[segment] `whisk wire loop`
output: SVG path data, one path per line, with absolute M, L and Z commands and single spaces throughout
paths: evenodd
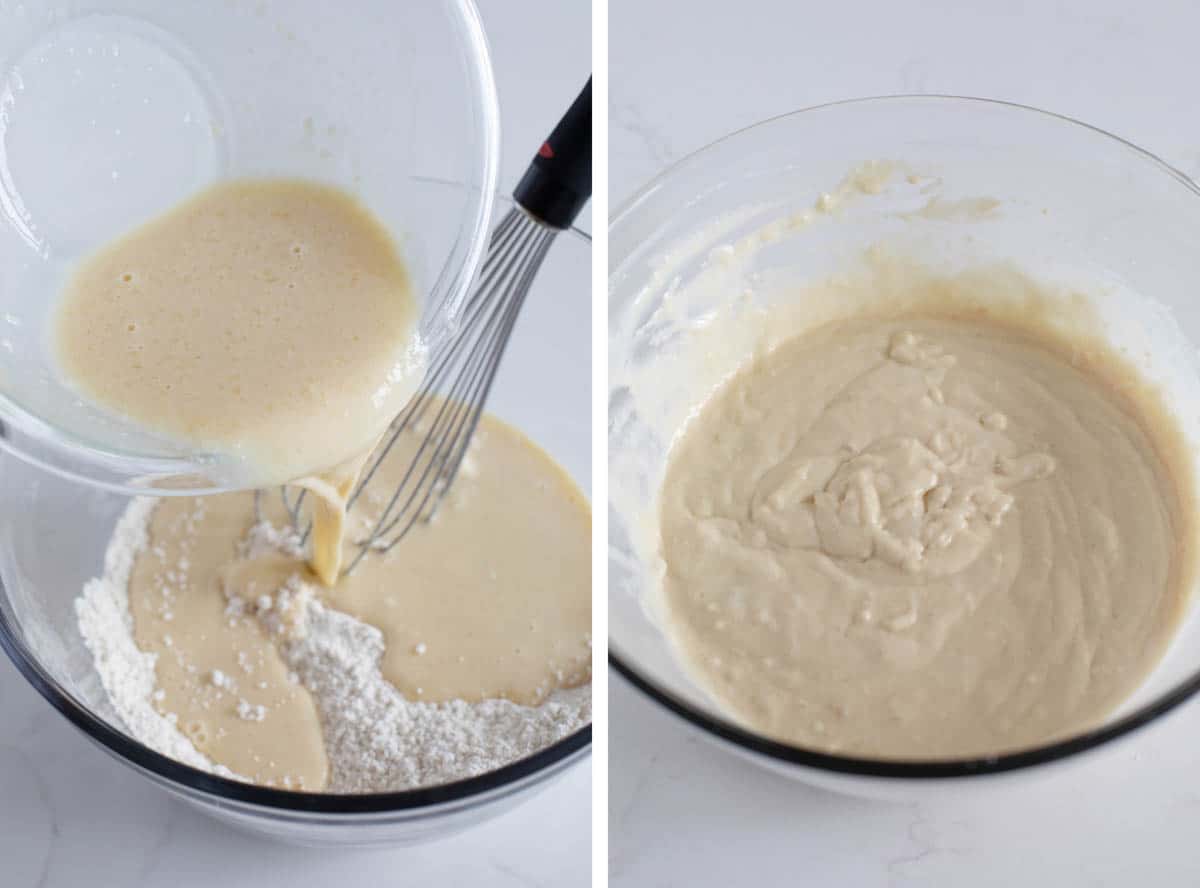
M 558 231 L 538 221 L 517 206 L 508 212 L 495 230 L 476 285 L 460 310 L 459 325 L 430 356 L 425 379 L 405 409 L 396 417 L 371 456 L 348 498 L 347 509 L 364 496 L 403 434 L 419 434 L 422 438 L 397 485 L 381 500 L 384 505 L 365 536 L 355 540 L 358 550 L 343 572 L 351 572 L 369 552 L 385 553 L 403 539 L 417 523 L 432 520 L 460 469 L 481 416 L 506 347 L 529 289 Z M 301 531 L 301 545 L 307 541 L 312 524 L 304 521 L 302 507 L 307 491 L 295 493 L 283 488 L 280 495 L 294 528 Z

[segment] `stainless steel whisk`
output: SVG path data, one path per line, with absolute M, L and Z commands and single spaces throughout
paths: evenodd
M 480 418 L 517 317 L 536 274 L 557 234 L 571 225 L 591 194 L 591 78 L 538 152 L 513 194 L 516 206 L 506 214 L 494 232 L 477 283 L 461 311 L 461 327 L 430 358 L 429 369 L 420 389 L 394 421 L 367 463 L 348 500 L 348 507 L 357 501 L 391 453 L 401 435 L 414 430 L 423 435 L 413 459 L 366 537 L 356 541 L 360 549 L 342 572 L 352 571 L 369 551 L 385 552 L 401 541 L 418 522 L 431 519 L 456 476 Z M 294 526 L 301 527 L 304 491 L 291 498 L 285 488 L 282 495 Z

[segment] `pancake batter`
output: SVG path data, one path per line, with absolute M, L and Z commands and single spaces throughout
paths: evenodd
M 154 658 L 153 719 L 128 717 L 143 701 L 113 696 L 128 722 L 187 737 L 169 745 L 211 769 L 271 786 L 340 791 L 392 789 L 476 773 L 534 751 L 556 730 L 556 711 L 577 720 L 581 705 L 540 706 L 555 692 L 590 680 L 590 510 L 577 489 L 550 458 L 501 422 L 485 417 L 458 478 L 432 524 L 419 524 L 390 554 L 371 553 L 349 577 L 339 567 L 399 483 L 421 440 L 415 434 L 399 442 L 349 516 L 344 505 L 367 454 L 420 382 L 424 356 L 416 334 L 417 308 L 400 255 L 382 225 L 348 195 L 315 183 L 280 181 L 222 182 L 82 262 L 67 286 L 57 315 L 57 350 L 64 373 L 82 393 L 102 406 L 221 460 L 222 482 L 251 488 L 292 481 L 310 489 L 311 546 L 304 552 L 277 498 L 260 515 L 253 492 L 160 501 L 148 512 L 143 501 L 115 537 L 105 577 L 89 585 L 80 604 L 81 625 L 110 693 L 122 682 L 103 653 L 121 649 L 101 615 L 129 611 L 135 647 Z M 312 619 L 325 628 L 314 639 L 307 631 Z M 376 731 L 370 712 L 393 726 Z
M 783 344 L 744 368 L 707 403 L 675 445 L 662 490 L 660 519 L 666 613 L 672 638 L 703 684 L 746 725 L 778 739 L 845 754 L 897 758 L 940 758 L 987 755 L 1036 745 L 1097 723 L 1133 691 L 1160 658 L 1192 584 L 1195 523 L 1190 466 L 1181 436 L 1155 395 L 1136 386 L 1137 372 L 1108 350 L 1064 341 L 1047 332 L 951 313 L 837 320 Z
M 528 706 L 541 705 L 553 691 L 590 681 L 590 511 L 580 492 L 555 462 L 515 430 L 486 415 L 480 424 L 462 471 L 431 524 L 420 524 L 390 553 L 370 555 L 331 589 L 323 589 L 309 569 L 278 497 L 263 501 L 264 523 L 257 523 L 253 492 L 161 500 L 153 509 L 147 547 L 137 555 L 129 581 L 129 601 L 137 647 L 157 655 L 155 708 L 176 718 L 178 726 L 207 759 L 255 782 L 316 790 L 325 786 L 330 771 L 320 718 L 310 695 L 289 671 L 286 646 L 304 637 L 308 609 L 313 599 L 378 628 L 383 634 L 382 674 L 410 701 L 429 703 L 504 699 Z M 352 539 L 367 528 L 384 502 L 371 491 L 388 492 L 397 484 L 420 440 L 405 436 L 348 518 L 347 556 L 354 551 Z M 341 726 L 327 723 L 324 731 L 337 733 Z
M 102 406 L 224 461 L 222 482 L 247 487 L 287 482 L 327 469 L 368 450 L 409 399 L 421 377 L 422 357 L 416 334 L 418 310 L 404 265 L 385 227 L 349 195 L 328 186 L 294 179 L 221 182 L 84 260 L 69 281 L 58 310 L 55 345 L 64 375 L 85 395 Z

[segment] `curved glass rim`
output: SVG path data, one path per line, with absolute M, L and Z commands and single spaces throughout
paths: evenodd
M 1200 186 L 1190 177 L 1152 152 L 1124 138 L 1099 127 L 1059 113 L 1015 102 L 971 96 L 935 93 L 923 94 L 888 94 L 831 101 L 776 115 L 734 130 L 704 145 L 672 163 L 654 176 L 620 203 L 610 218 L 609 228 L 616 226 L 643 200 L 651 195 L 667 180 L 675 176 L 692 163 L 706 155 L 713 149 L 747 133 L 777 122 L 813 112 L 844 106 L 875 104 L 900 104 L 906 102 L 931 102 L 945 104 L 957 102 L 1002 107 L 1057 120 L 1101 135 L 1124 146 L 1143 159 L 1149 161 L 1193 192 L 1200 196 Z
M 115 728 L 92 713 L 89 707 L 59 687 L 28 649 L 4 610 L 0 607 L 0 646 L 27 681 L 59 712 L 88 737 L 125 764 L 148 772 L 153 778 L 205 796 L 218 803 L 232 801 L 271 810 L 275 814 L 365 815 L 429 809 L 476 800 L 487 802 L 502 798 L 530 785 L 541 784 L 590 752 L 592 737 L 591 723 L 533 754 L 481 775 L 447 783 L 387 793 L 339 794 L 280 790 L 221 777 L 182 763 L 153 750 Z M 592 237 L 586 232 L 573 226 L 562 233 L 591 245 Z M 434 180 L 445 184 L 462 185 L 448 180 Z M 500 196 L 498 200 L 511 203 L 511 198 Z
M 204 467 L 188 456 L 130 454 L 82 442 L 66 434 L 5 394 L 0 392 L 0 449 L 35 467 L 93 487 L 127 495 L 189 495 L 217 493 L 229 489 L 212 483 L 197 486 L 181 485 L 170 488 L 137 488 L 137 478 L 202 476 Z M 475 0 L 450 0 L 452 11 L 463 31 L 462 49 L 468 77 L 473 87 L 472 103 L 476 108 L 480 149 L 476 164 L 478 201 L 431 286 L 434 303 L 444 300 L 443 293 L 450 297 L 449 301 L 462 301 L 471 286 L 488 243 L 500 162 L 500 122 L 499 101 L 489 47 Z M 10 440 L 8 426 L 32 440 L 44 454 L 29 451 Z M 430 177 L 413 177 L 418 181 L 464 185 Z M 59 460 L 78 460 L 86 469 L 59 464 Z
M 1200 669 L 1163 694 L 1112 723 L 1034 748 L 985 756 L 935 760 L 880 759 L 838 755 L 775 740 L 742 727 L 729 720 L 701 710 L 640 673 L 615 650 L 610 633 L 608 658 L 610 666 L 646 697 L 693 726 L 749 752 L 780 762 L 839 774 L 892 779 L 947 779 L 998 774 L 1064 759 L 1095 748 L 1151 723 L 1200 692 Z M 1124 138 L 1071 117 L 1019 103 L 975 97 L 941 94 L 895 94 L 840 100 L 781 114 L 739 129 L 713 141 L 677 161 L 639 188 L 620 206 L 610 222 L 610 231 L 668 180 L 719 146 L 744 134 L 776 122 L 823 109 L 847 105 L 913 102 L 970 103 L 1004 107 L 1053 119 L 1091 131 L 1121 145 L 1170 176 L 1195 195 L 1200 196 L 1200 185 L 1163 159 Z
M 71 694 L 63 692 L 52 677 L 33 659 L 17 636 L 6 614 L 0 609 L 0 645 L 29 683 L 59 712 L 87 736 L 124 763 L 147 772 L 162 781 L 211 798 L 214 803 L 237 802 L 276 812 L 299 814 L 346 815 L 377 814 L 433 808 L 484 796 L 490 801 L 521 789 L 522 785 L 540 783 L 559 772 L 555 766 L 585 753 L 591 745 L 591 724 L 529 756 L 478 776 L 437 785 L 384 793 L 340 794 L 294 791 L 271 788 L 214 775 L 175 760 L 153 750 L 101 720 Z

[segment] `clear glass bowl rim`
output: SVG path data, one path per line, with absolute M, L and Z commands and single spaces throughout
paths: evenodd
M 114 757 L 174 789 L 194 794 L 213 804 L 239 803 L 281 816 L 312 814 L 354 820 L 359 815 L 399 812 L 441 814 L 448 807 L 460 807 L 474 801 L 489 802 L 549 779 L 591 750 L 592 730 L 591 723 L 529 756 L 479 776 L 432 786 L 387 793 L 344 794 L 316 793 L 274 789 L 217 776 L 186 765 L 157 752 L 117 730 L 93 714 L 88 707 L 63 690 L 23 642 L 5 612 L 0 607 L 0 645 L 21 674 L 59 713 Z M 591 245 L 591 237 L 579 228 L 571 228 L 562 233 Z M 499 203 L 510 203 L 509 198 L 497 197 Z
M 1200 670 L 1158 698 L 1111 723 L 1068 738 L 1026 750 L 989 756 L 941 760 L 907 760 L 841 756 L 767 738 L 724 718 L 704 712 L 642 674 L 621 656 L 610 634 L 608 658 L 611 668 L 649 699 L 698 729 L 742 750 L 781 763 L 840 774 L 901 780 L 939 780 L 1010 772 L 1071 757 L 1106 744 L 1156 720 L 1200 692 Z M 820 104 L 776 116 L 736 130 L 700 148 L 669 166 L 623 202 L 610 220 L 610 232 L 637 210 L 639 204 L 667 181 L 688 171 L 716 148 L 749 133 L 781 121 L 836 107 L 903 104 L 976 105 L 999 107 L 1046 118 L 1089 131 L 1128 150 L 1135 158 L 1168 175 L 1194 196 L 1200 197 L 1200 187 L 1189 177 L 1148 150 L 1103 129 L 1057 113 L 1018 103 L 977 97 L 940 94 L 899 94 L 855 98 Z
M 223 492 L 230 488 L 207 482 L 198 485 L 176 484 L 169 487 L 140 489 L 132 479 L 153 474 L 191 476 L 199 469 L 185 457 L 133 455 L 121 453 L 102 446 L 84 445 L 0 391 L 0 449 L 28 464 L 58 476 L 123 495 L 202 495 Z M 473 64 L 467 74 L 478 101 L 482 148 L 475 164 L 480 183 L 469 188 L 480 195 L 442 268 L 436 274 L 431 288 L 442 291 L 440 301 L 448 305 L 461 301 L 469 291 L 488 245 L 500 165 L 500 116 L 498 95 L 488 42 L 475 0 L 448 0 L 464 31 L 465 48 L 469 50 Z M 9 424 L 47 453 L 27 449 L 12 440 L 5 427 Z M 423 175 L 414 179 L 428 183 L 463 187 L 462 183 Z M 99 470 L 129 476 L 119 481 L 95 473 Z

